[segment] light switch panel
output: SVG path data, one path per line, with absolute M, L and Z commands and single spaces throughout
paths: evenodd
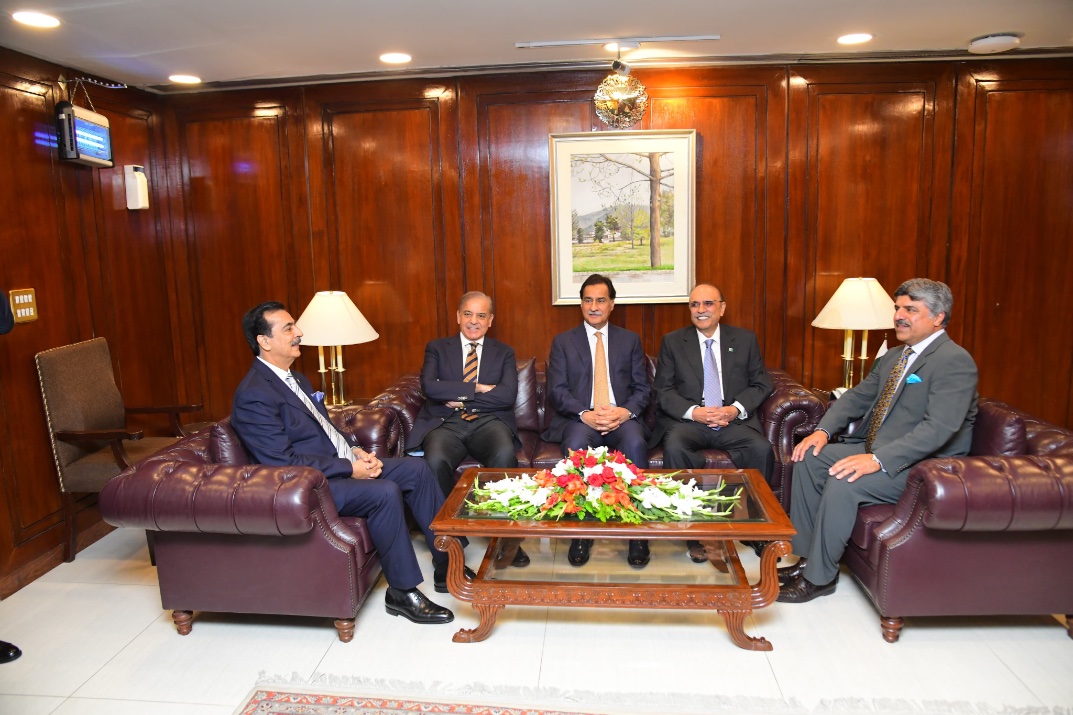
M 10 303 L 15 323 L 25 323 L 34 321 L 38 319 L 38 310 L 36 300 L 35 290 L 31 288 L 27 289 L 14 289 L 9 292 Z

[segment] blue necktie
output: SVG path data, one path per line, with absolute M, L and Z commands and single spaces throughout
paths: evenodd
M 703 393 L 704 407 L 723 407 L 723 400 L 718 368 L 712 346 L 714 339 L 706 339 L 705 344 L 705 349 L 703 371 L 704 380 Z

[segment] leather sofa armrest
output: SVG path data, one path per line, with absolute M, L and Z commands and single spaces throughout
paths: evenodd
M 760 406 L 758 414 L 766 436 L 775 447 L 780 463 L 788 463 L 795 443 L 815 430 L 826 410 L 826 403 L 811 391 L 805 388 L 781 370 L 770 370 L 775 390 Z
M 257 535 L 294 535 L 308 532 L 314 524 L 313 510 L 320 509 L 334 518 L 336 514 L 323 473 L 308 467 L 250 465 L 238 466 L 171 461 L 151 463 L 125 472 L 107 483 L 99 496 L 99 508 L 105 521 L 116 526 L 162 531 Z
M 1066 458 L 1017 457 L 968 457 L 925 460 L 910 470 L 907 489 L 895 511 L 895 520 L 906 509 L 920 508 L 924 526 L 931 529 L 953 531 L 992 532 L 1073 529 L 1073 460 Z M 920 503 L 917 507 L 902 503 L 915 494 Z
M 330 407 L 329 414 L 337 428 L 343 433 L 352 435 L 364 450 L 374 452 L 380 457 L 399 457 L 402 452 L 402 429 L 401 420 L 396 411 L 386 406 L 347 406 L 338 408 Z

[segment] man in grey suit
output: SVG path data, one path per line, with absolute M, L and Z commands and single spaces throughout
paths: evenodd
M 837 584 L 839 563 L 851 533 L 859 506 L 896 502 L 904 490 L 909 469 L 919 461 L 933 457 L 962 456 L 969 452 L 977 406 L 977 368 L 971 355 L 946 335 L 953 299 L 948 285 L 919 277 L 905 282 L 895 292 L 895 333 L 905 348 L 891 350 L 876 361 L 867 378 L 832 404 L 816 430 L 795 447 L 790 516 L 798 534 L 792 540 L 793 551 L 801 557 L 795 565 L 779 569 L 779 602 L 802 603 L 833 592 Z M 860 429 L 842 441 L 828 445 L 830 438 L 858 418 L 863 418 Z

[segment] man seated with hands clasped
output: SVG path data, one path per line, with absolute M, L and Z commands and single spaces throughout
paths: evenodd
M 409 507 L 432 553 L 435 591 L 446 592 L 448 554 L 435 549 L 430 523 L 445 501 L 429 466 L 417 458 L 381 459 L 357 446 L 353 438 L 335 429 L 321 400 L 314 397 L 308 378 L 289 369 L 299 356 L 302 333 L 282 303 L 266 302 L 248 311 L 242 321 L 246 339 L 256 359 L 235 392 L 231 420 L 232 426 L 256 462 L 268 465 L 297 465 L 313 467 L 324 474 L 339 515 L 365 518 L 388 585 L 385 602 L 387 611 L 418 623 L 447 623 L 453 620 L 453 612 L 428 600 L 417 587 L 423 579 L 406 524 L 404 504 Z
M 692 325 L 669 333 L 662 338 L 653 388 L 654 398 L 659 409 L 656 426 L 648 443 L 652 447 L 663 441 L 664 465 L 667 469 L 699 469 L 705 466 L 704 449 L 725 450 L 738 469 L 757 469 L 770 484 L 775 462 L 773 448 L 763 433 L 757 413 L 762 403 L 773 391 L 773 383 L 765 368 L 756 335 L 748 330 L 719 323 L 727 307 L 723 294 L 715 285 L 701 283 L 691 291 L 688 304 Z M 700 542 L 690 541 L 688 546 L 690 558 L 697 564 L 708 559 Z M 751 546 L 760 554 L 764 544 L 751 542 Z
M 895 292 L 894 330 L 904 348 L 891 350 L 876 360 L 866 379 L 832 403 L 816 430 L 795 447 L 790 516 L 797 533 L 792 540 L 793 552 L 801 557 L 795 565 L 779 569 L 779 602 L 802 603 L 832 593 L 836 588 L 841 560 L 861 506 L 897 502 L 905 488 L 909 471 L 915 464 L 927 458 L 964 456 L 969 452 L 977 409 L 977 369 L 972 356 L 945 333 L 954 300 L 948 285 L 921 277 L 904 282 Z M 835 443 L 830 440 L 858 418 L 864 418 L 859 430 Z

